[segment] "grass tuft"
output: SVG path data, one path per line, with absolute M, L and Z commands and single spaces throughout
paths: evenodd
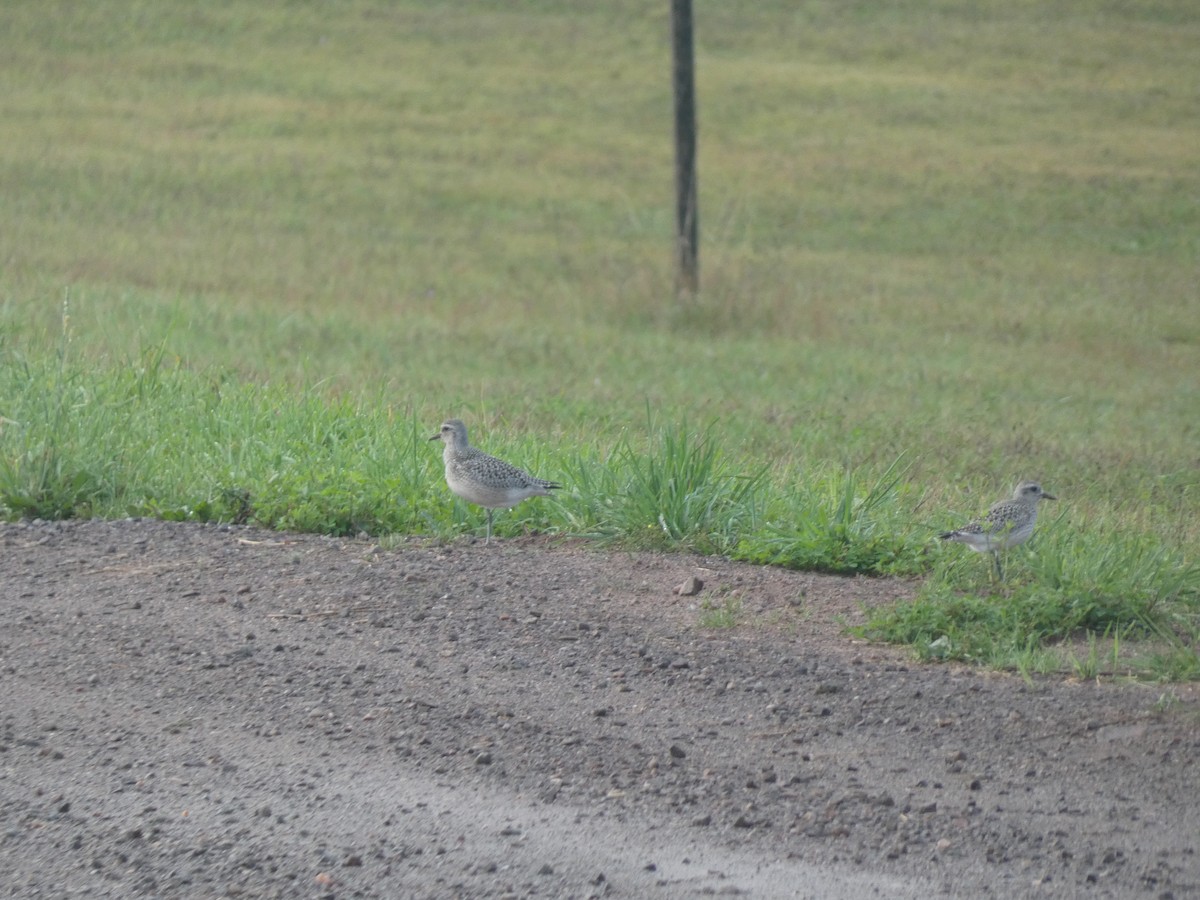
M 706 598 L 701 602 L 699 621 L 700 626 L 707 629 L 727 629 L 736 627 L 740 622 L 743 610 L 743 605 L 740 597 L 729 595 L 719 599 L 713 598 Z
M 903 455 L 895 459 L 864 491 L 854 471 L 846 470 L 833 477 L 799 480 L 796 487 L 770 507 L 769 521 L 761 530 L 741 536 L 733 555 L 742 560 L 831 573 L 910 574 L 923 570 L 922 549 L 915 541 L 912 531 L 904 522 L 906 515 L 900 505 L 899 489 L 908 466 Z
M 1183 559 L 1179 553 L 1147 537 L 1136 539 L 1103 531 L 1070 530 L 1051 525 L 1030 544 L 1009 553 L 1012 563 L 1006 582 L 991 584 L 979 559 L 954 558 L 936 568 L 915 598 L 875 610 L 867 623 L 856 630 L 863 637 L 913 645 L 921 659 L 953 659 L 1019 669 L 1032 648 L 1053 647 L 1081 637 L 1104 636 L 1116 645 L 1132 636 L 1171 645 L 1160 665 L 1187 668 L 1186 658 L 1200 630 L 1200 567 Z
M 698 433 L 686 425 L 657 427 L 648 411 L 646 434 L 651 436 L 650 446 L 642 450 L 624 433 L 613 450 L 603 460 L 586 460 L 577 455 L 570 469 L 576 500 L 574 512 L 567 512 L 572 524 L 594 534 L 618 535 L 637 546 L 656 548 L 685 548 L 706 552 L 721 552 L 731 546 L 736 534 L 756 527 L 767 471 L 764 466 L 751 473 L 740 472 L 726 460 L 714 435 L 715 423 Z

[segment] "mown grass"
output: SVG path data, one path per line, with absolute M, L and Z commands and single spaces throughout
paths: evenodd
M 1200 325 L 1195 290 L 1200 252 L 1200 123 L 1194 118 L 1197 24 L 1188 4 L 994 3 L 727 4 L 697 10 L 701 150 L 702 294 L 677 301 L 670 266 L 671 155 L 666 5 L 368 3 L 276 7 L 236 0 L 203 5 L 104 0 L 95 3 L 9 4 L 0 11 L 0 195 L 0 502 L 8 515 L 148 515 L 230 519 L 321 531 L 418 532 L 447 537 L 479 527 L 478 512 L 448 498 L 428 435 L 447 414 L 466 418 L 479 445 L 569 483 L 563 498 L 530 502 L 496 517 L 500 534 L 534 528 L 832 571 L 931 573 L 918 604 L 874 621 L 871 634 L 998 666 L 1041 667 L 1039 652 L 1091 634 L 1166 655 L 1146 671 L 1185 678 L 1195 657 Z M 1009 561 L 1010 582 L 991 586 L 979 558 L 931 540 L 937 530 L 976 514 L 1023 477 L 1037 477 L 1063 499 L 1064 517 Z M 61 325 L 63 294 L 70 297 L 69 345 Z

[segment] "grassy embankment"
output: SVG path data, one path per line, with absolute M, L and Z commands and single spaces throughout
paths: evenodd
M 233 0 L 200 8 L 181 3 L 14 4 L 0 12 L 0 236 L 0 510 L 10 516 L 137 515 L 234 520 L 321 531 L 453 535 L 479 527 L 481 515 L 448 497 L 429 435 L 445 415 L 466 418 L 476 443 L 570 486 L 557 501 L 535 500 L 496 518 L 500 534 L 533 529 L 614 538 L 628 545 L 692 547 L 796 567 L 927 576 L 918 602 L 879 613 L 868 633 L 911 642 L 919 653 L 1037 670 L 1062 665 L 1061 641 L 1093 636 L 1111 664 L 1078 663 L 1077 670 L 1134 668 L 1150 676 L 1197 678 L 1200 459 L 1200 127 L 1195 112 L 1197 22 L 1184 2 L 1101 8 L 1089 3 L 812 6 L 766 3 L 697 7 L 701 139 L 702 295 L 676 301 L 670 271 L 671 150 L 666 10 L 619 2 L 583 12 L 566 3 L 290 5 L 279 9 Z M 986 561 L 931 536 L 981 511 L 1021 477 L 1038 477 L 1058 496 L 1030 545 L 1011 554 L 1005 586 L 989 584 Z

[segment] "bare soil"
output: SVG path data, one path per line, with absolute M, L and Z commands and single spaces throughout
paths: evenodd
M 844 631 L 867 607 L 912 593 L 908 582 L 816 576 L 690 556 L 625 553 L 535 539 L 382 548 L 368 541 L 136 520 L 0 525 L 0 882 L 17 897 L 694 897 L 1200 897 L 1200 698 L 1194 688 L 1069 682 L 914 663 L 903 650 L 853 641 Z M 704 582 L 696 596 L 674 592 L 693 575 Z M 732 628 L 713 609 L 737 613 Z

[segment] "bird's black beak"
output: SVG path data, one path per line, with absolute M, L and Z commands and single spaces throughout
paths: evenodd
M 431 441 L 440 439 L 441 435 L 441 433 L 439 432 L 430 437 L 429 440 Z

